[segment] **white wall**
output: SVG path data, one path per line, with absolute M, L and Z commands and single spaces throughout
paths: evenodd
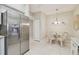
M 74 10 L 73 16 L 74 15 L 79 15 L 79 5 L 77 5 L 75 9 Z
M 68 32 L 71 36 L 73 33 L 73 12 L 71 11 L 72 12 L 68 12 L 60 14 L 57 16 L 59 21 L 62 21 L 63 18 L 63 20 L 65 23 L 66 24 L 62 24 L 56 25 L 51 23 L 54 22 L 56 18 L 55 15 L 46 15 L 42 13 L 40 13 L 40 12 L 33 15 L 33 19 L 34 17 L 33 21 L 38 20 L 39 19 L 41 24 L 39 25 L 41 26 L 39 26 L 35 28 L 36 27 L 32 27 L 34 28 L 33 31 L 34 29 L 33 34 L 34 36 L 35 34 L 34 38 L 34 39 L 39 40 L 35 38 L 35 37 L 39 37 L 37 36 L 41 37 L 41 39 L 45 38 L 46 33 L 49 32 L 58 32 L 59 33 L 64 32 Z M 40 31 L 39 34 L 42 34 L 40 35 L 37 34 L 38 30 L 36 28 L 37 28 L 39 27 Z M 33 24 L 36 25 L 38 24 Z M 40 38 L 39 39 L 40 41 Z
M 79 4 L 75 9 L 73 13 L 74 16 L 79 15 Z M 79 38 L 79 30 L 75 31 L 77 30 L 74 30 L 74 35 L 72 35 L 76 37 Z
M 64 24 L 52 24 L 55 20 L 56 22 L 56 16 L 52 15 L 48 16 L 47 19 L 47 27 L 46 27 L 48 32 L 59 32 L 57 33 L 65 32 L 65 31 L 70 33 L 71 35 L 73 28 L 72 27 L 72 23 L 73 17 L 72 12 L 66 12 L 68 13 L 63 13 L 58 15 L 57 17 L 60 22 L 62 22 L 62 20 L 66 23 Z

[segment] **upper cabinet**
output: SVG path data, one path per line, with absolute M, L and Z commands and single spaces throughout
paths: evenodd
M 29 17 L 30 17 L 30 9 L 29 4 L 25 4 L 24 7 L 24 14 Z
M 7 5 L 16 9 L 22 11 L 25 15 L 26 16 L 30 17 L 29 4 L 7 4 Z
M 21 11 L 24 12 L 24 4 L 6 4 L 9 6 Z

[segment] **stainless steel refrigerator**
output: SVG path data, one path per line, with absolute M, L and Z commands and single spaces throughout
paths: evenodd
M 29 45 L 29 29 L 30 23 L 29 18 L 25 16 L 21 16 L 21 20 L 22 19 L 20 23 L 20 33 L 21 45 L 21 54 L 23 54 L 28 51 Z
M 2 16 L 3 20 L 2 18 L 3 23 L 5 23 L 5 26 L 2 26 L 7 29 L 3 30 L 3 29 L 3 28 L 0 29 L 4 31 L 2 32 L 5 32 L 2 34 L 6 34 L 4 36 L 6 37 L 5 44 L 5 54 L 8 55 L 18 55 L 23 54 L 29 50 L 29 28 L 30 24 L 29 21 L 30 21 L 28 17 L 25 16 L 17 10 L 16 10 L 5 5 L 1 5 L 3 6 L 1 7 L 4 11 L 5 10 L 7 11 L 2 13 L 3 15 Z

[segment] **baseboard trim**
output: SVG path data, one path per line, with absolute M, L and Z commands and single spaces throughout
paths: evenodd
M 38 40 L 33 40 L 39 42 L 41 41 Z

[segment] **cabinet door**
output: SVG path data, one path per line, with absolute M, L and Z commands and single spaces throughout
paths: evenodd
M 77 44 L 73 42 L 72 45 L 72 54 L 74 55 L 78 55 L 78 48 Z
M 0 39 L 0 55 L 4 55 L 5 53 L 5 40 L 3 35 Z

